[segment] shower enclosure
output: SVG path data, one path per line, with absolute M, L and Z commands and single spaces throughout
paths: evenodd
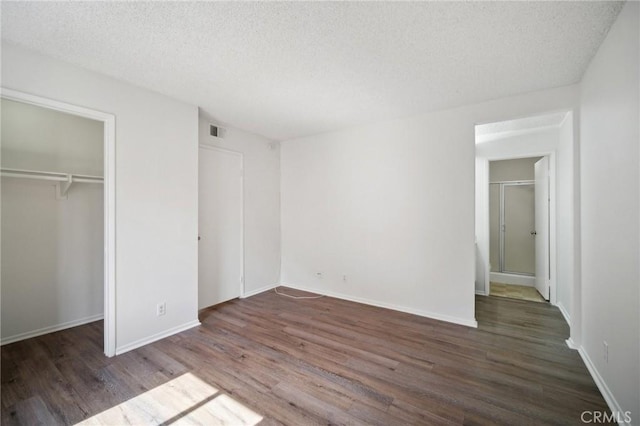
M 524 181 L 502 181 L 490 183 L 490 256 L 491 272 L 514 275 L 520 278 L 524 276 L 534 277 L 535 273 L 535 188 L 533 180 Z

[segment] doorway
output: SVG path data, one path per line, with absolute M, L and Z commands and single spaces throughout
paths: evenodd
M 28 212 L 32 218 L 36 217 L 52 224 L 68 223 L 69 227 L 58 235 L 67 234 L 76 239 L 72 243 L 81 248 L 84 243 L 82 232 L 76 232 L 73 225 L 78 218 L 74 217 L 75 207 L 83 206 L 82 197 L 95 198 L 97 194 L 95 190 L 98 183 L 102 190 L 97 199 L 102 204 L 97 207 L 102 215 L 99 227 L 92 230 L 98 238 L 99 246 L 94 248 L 100 266 L 93 269 L 97 276 L 93 279 L 102 284 L 97 290 L 102 293 L 101 302 L 102 308 L 98 314 L 86 316 L 86 312 L 75 313 L 73 318 L 56 317 L 56 311 L 45 323 L 39 317 L 23 330 L 17 328 L 2 339 L 2 344 L 37 336 L 103 318 L 104 328 L 104 353 L 108 356 L 115 355 L 116 342 L 115 311 L 115 117 L 112 115 L 49 99 L 3 88 L 1 94 L 2 102 L 12 102 L 18 112 L 13 119 L 18 120 L 28 114 L 28 110 L 41 110 L 54 127 L 60 124 L 55 117 L 69 117 L 69 121 L 93 122 L 99 125 L 96 135 L 101 144 L 96 161 L 100 164 L 100 176 L 82 172 L 74 163 L 77 158 L 67 158 L 66 169 L 61 171 L 59 162 L 49 161 L 52 170 L 43 169 L 40 165 L 47 164 L 47 156 L 43 154 L 43 147 L 47 147 L 47 139 L 55 136 L 42 129 L 37 137 L 38 129 L 28 128 L 29 122 L 23 123 L 39 145 L 37 149 L 15 152 L 12 160 L 19 168 L 4 163 L 9 159 L 3 158 L 3 176 L 14 180 L 23 187 L 29 186 L 30 194 L 43 193 L 43 183 L 49 182 L 48 199 L 40 198 L 34 202 L 51 205 L 53 200 L 61 202 L 55 209 L 58 219 L 54 220 L 44 212 L 32 210 Z M 86 270 L 87 265 L 79 263 L 74 264 L 72 259 L 66 259 L 68 276 L 73 278 Z M 11 266 L 16 273 L 13 277 L 19 286 L 21 273 L 26 271 L 25 265 L 18 264 L 18 260 L 28 258 L 33 253 L 25 253 L 24 256 L 14 256 L 16 263 Z M 33 202 L 34 199 L 24 200 L 25 192 L 18 190 L 12 192 L 13 198 L 23 204 Z M 58 299 L 46 299 L 52 305 L 61 305 L 65 293 L 58 295 Z M 36 239 L 44 236 L 45 231 L 52 235 L 51 229 L 42 228 L 40 233 L 33 234 Z M 13 144 L 19 147 L 24 141 L 16 140 Z M 82 150 L 89 148 L 81 143 L 77 146 Z M 7 147 L 8 139 L 3 138 L 3 148 Z M 56 261 L 65 256 L 64 249 Z M 3 291 L 7 288 L 3 279 Z M 25 185 L 30 181 L 34 185 Z M 3 234 L 3 246 L 6 241 Z M 20 218 L 18 213 L 13 218 Z M 54 257 L 48 254 L 44 257 Z
M 552 305 L 561 304 L 565 307 L 572 301 L 570 293 L 573 283 L 571 271 L 574 267 L 572 261 L 570 244 L 565 244 L 558 237 L 559 233 L 566 237 L 566 241 L 571 242 L 572 236 L 574 210 L 571 203 L 573 196 L 572 190 L 574 169 L 573 164 L 573 116 L 571 112 L 562 111 L 504 121 L 476 125 L 476 294 L 489 296 L 492 278 L 501 273 L 495 269 L 500 260 L 491 259 L 490 242 L 490 187 L 495 185 L 490 185 L 490 163 L 496 161 L 546 157 L 548 161 L 546 178 L 548 182 L 548 220 L 549 238 L 547 246 L 548 274 L 543 274 L 549 287 L 547 299 Z M 531 276 L 511 274 L 510 278 L 515 277 L 526 282 L 517 283 L 535 286 L 535 279 Z M 526 178 L 521 177 L 500 179 L 507 181 L 536 180 L 532 173 Z M 562 198 L 557 202 L 556 193 Z M 499 240 L 494 238 L 494 246 Z
M 549 274 L 549 245 L 548 161 L 548 157 L 530 157 L 492 161 L 489 162 L 489 191 L 490 253 L 490 265 L 489 294 L 535 301 L 549 300 L 548 278 Z
M 243 204 L 243 154 L 201 144 L 199 152 L 199 264 L 198 307 L 202 309 L 242 296 L 244 279 Z
M 492 263 L 490 258 L 489 169 L 490 161 L 508 160 L 537 157 L 547 157 L 548 165 L 546 175 L 549 201 L 548 224 L 549 233 L 548 252 L 545 256 L 549 261 L 548 274 L 535 274 L 546 277 L 548 287 L 548 301 L 560 311 L 571 328 L 580 321 L 580 289 L 576 274 L 579 269 L 579 260 L 576 255 L 579 221 L 578 207 L 579 179 L 578 145 L 574 130 L 577 120 L 572 110 L 559 110 L 509 120 L 477 124 L 475 128 L 476 152 L 475 170 L 476 182 L 476 295 L 488 296 L 491 289 L 491 271 Z

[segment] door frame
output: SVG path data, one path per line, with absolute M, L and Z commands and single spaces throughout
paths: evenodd
M 484 230 L 486 236 L 490 236 L 489 199 L 489 162 L 495 161 L 528 158 L 535 157 L 549 157 L 549 183 L 550 207 L 549 228 L 550 278 L 549 282 L 550 290 L 550 304 L 556 305 L 557 288 L 556 283 L 557 263 L 556 240 L 557 235 L 556 230 L 556 150 L 550 151 L 540 151 L 523 154 L 513 155 L 507 154 L 488 157 L 475 158 L 480 161 L 481 173 L 478 174 L 481 191 L 481 198 L 483 214 L 481 225 Z M 485 284 L 484 289 L 485 295 L 490 295 L 490 284 L 489 239 L 486 237 L 482 248 L 487 255 L 483 263 Z
M 547 256 L 547 262 L 542 264 L 536 261 L 535 286 L 536 290 L 541 294 L 544 299 L 551 300 L 550 273 L 551 248 L 550 231 L 550 189 L 551 185 L 550 176 L 550 162 L 549 157 L 543 157 L 534 164 L 534 194 L 535 224 L 534 228 L 536 231 L 535 247 L 536 259 L 540 253 Z M 542 266 L 546 266 L 545 272 L 545 276 L 541 277 L 537 273 Z M 546 210 L 546 214 L 538 215 L 539 212 Z M 541 206 L 536 202 L 540 200 Z M 543 229 L 539 233 L 539 227 Z
M 104 352 L 106 356 L 111 357 L 115 355 L 116 347 L 116 247 L 115 192 L 115 115 L 63 102 L 2 87 L 0 91 L 0 98 L 24 103 L 73 115 L 102 122 L 103 127 L 104 201 L 104 285 Z
M 245 272 L 245 210 L 244 180 L 244 153 L 211 145 L 200 143 L 199 148 L 235 155 L 239 156 L 241 168 L 240 180 L 241 202 L 241 219 L 240 217 L 241 224 L 240 237 L 241 257 L 240 262 L 241 268 L 240 272 L 241 276 L 240 285 L 240 298 L 244 298 L 245 292 L 245 283 L 246 279 Z M 198 192 L 200 184 L 198 181 Z

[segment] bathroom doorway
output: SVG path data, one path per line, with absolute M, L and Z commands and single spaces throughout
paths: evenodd
M 548 289 L 543 280 L 540 289 L 536 290 L 536 268 L 544 275 L 545 265 L 537 265 L 537 260 L 543 263 L 547 263 L 544 256 L 548 256 L 548 250 L 540 251 L 540 244 L 548 244 L 548 230 L 543 228 L 548 227 L 548 220 L 536 223 L 536 217 L 544 214 L 548 215 L 548 203 L 536 211 L 536 192 L 535 165 L 543 162 L 541 156 L 493 161 L 489 161 L 489 209 L 490 231 L 490 295 L 518 298 L 535 301 L 548 301 Z

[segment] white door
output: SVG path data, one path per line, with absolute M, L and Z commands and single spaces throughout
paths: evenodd
M 547 300 L 549 299 L 550 263 L 549 232 L 549 161 L 548 157 L 544 157 L 535 163 L 535 269 L 535 286 L 539 293 Z
M 200 147 L 199 152 L 199 292 L 198 303 L 200 309 L 220 303 L 240 296 L 243 277 L 243 235 L 242 231 L 243 221 L 242 154 L 205 147 Z

